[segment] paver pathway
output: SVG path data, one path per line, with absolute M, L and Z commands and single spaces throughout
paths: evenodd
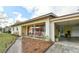
M 22 51 L 22 42 L 21 44 L 22 40 L 20 36 L 19 38 L 17 38 L 16 42 L 13 44 L 7 52 L 8 53 L 21 53 Z

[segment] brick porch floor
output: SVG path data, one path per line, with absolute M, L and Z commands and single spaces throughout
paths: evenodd
M 48 41 L 38 40 L 30 38 L 23 37 L 22 42 L 22 49 L 24 53 L 42 53 L 46 51 L 53 43 L 53 42 Z

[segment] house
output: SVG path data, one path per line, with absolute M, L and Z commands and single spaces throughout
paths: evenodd
M 5 26 L 7 27 L 3 28 L 3 32 L 10 33 L 11 29 L 10 26 Z
M 56 41 L 56 37 L 60 38 L 61 41 L 61 38 L 64 38 L 62 37 L 66 38 L 73 37 L 71 38 L 75 37 L 79 37 L 79 13 L 75 13 L 62 16 L 59 16 L 59 17 L 52 13 L 48 13 L 48 14 L 43 15 L 29 20 L 24 22 L 17 23 L 11 26 L 11 32 L 12 34 L 16 34 L 20 36 L 27 36 L 35 38 L 44 38 L 42 37 L 49 38 L 46 40 L 50 41 L 48 40 Z

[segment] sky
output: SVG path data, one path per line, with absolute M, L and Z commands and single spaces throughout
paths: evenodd
M 79 11 L 78 6 L 31 6 L 33 7 L 25 6 L 0 6 L 0 14 L 6 17 L 7 17 L 7 19 L 3 21 L 1 19 L 0 24 L 1 22 L 0 26 L 4 27 L 7 26 L 11 25 L 17 22 L 22 22 L 30 19 L 38 16 L 46 14 L 51 12 L 57 15 L 57 16 L 61 16 L 67 14 L 77 12 Z
M 18 21 L 18 22 L 22 22 L 30 19 L 38 16 L 46 14 L 51 12 L 57 15 L 57 16 L 61 16 L 67 14 L 77 12 L 79 12 L 79 6 L 72 6 L 74 5 L 68 6 L 60 6 L 62 5 L 55 6 L 58 4 L 54 5 L 52 4 L 56 3 L 54 2 L 59 3 L 60 0 L 58 2 L 55 0 L 56 1 L 52 0 L 43 0 L 41 1 L 43 2 L 39 2 L 42 0 L 20 0 L 21 1 L 17 0 L 12 0 L 14 1 L 10 0 L 5 0 L 5 3 L 4 0 L 3 0 L 1 1 L 0 2 L 0 16 L 4 17 L 8 17 L 4 20 L 0 20 L 0 26 L 4 27 L 7 26 L 11 25 Z M 67 1 L 62 1 L 65 2 L 67 2 L 68 3 L 65 3 L 64 4 L 69 5 L 67 4 L 71 4 L 69 3 Z M 60 3 L 62 4 L 63 4 L 63 3 Z

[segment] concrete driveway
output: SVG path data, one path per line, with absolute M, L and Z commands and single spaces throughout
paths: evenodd
M 79 43 L 77 42 L 71 42 L 67 41 L 63 41 L 61 42 L 57 42 L 49 48 L 46 52 L 47 53 L 79 53 Z
M 18 38 L 17 38 L 16 42 L 13 44 L 7 52 L 8 53 L 21 53 L 22 51 L 22 38 L 20 37 Z

